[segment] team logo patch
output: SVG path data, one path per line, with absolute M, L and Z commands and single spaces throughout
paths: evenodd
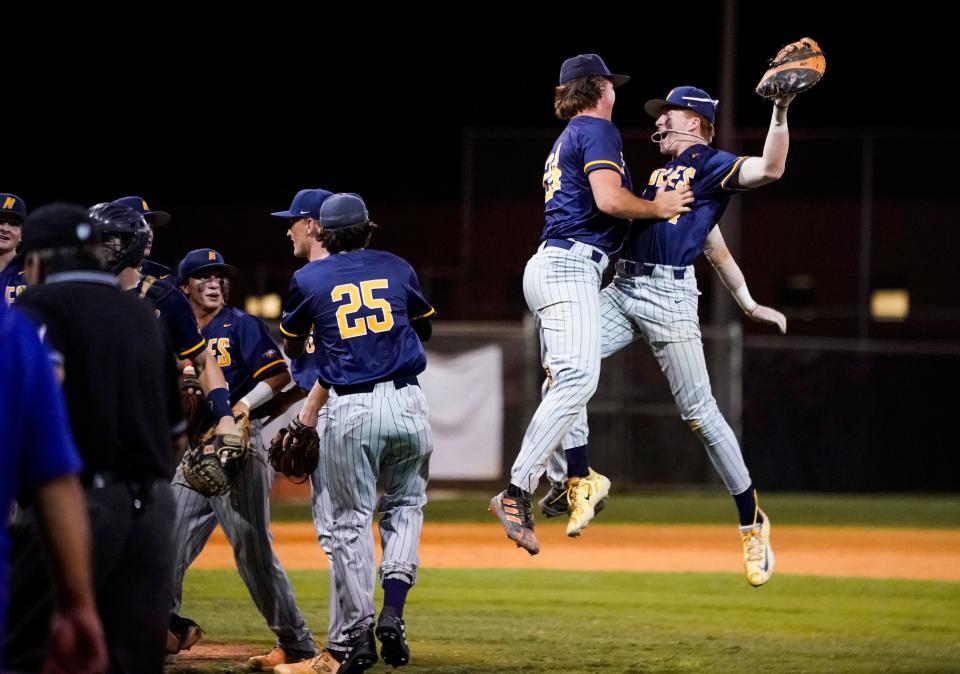
M 3 209 L 10 209 L 14 207 L 15 201 L 13 197 L 9 196 L 4 200 Z
M 208 260 L 212 261 L 216 260 L 216 252 L 212 250 L 208 250 Z
M 278 355 L 276 350 L 271 349 L 265 352 L 264 352 L 262 357 L 265 359 L 269 359 L 274 358 Z

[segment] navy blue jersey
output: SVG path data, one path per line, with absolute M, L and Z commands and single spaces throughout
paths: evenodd
M 680 267 L 691 265 L 702 252 L 709 232 L 718 222 L 726 208 L 733 192 L 739 189 L 728 184 L 731 178 L 737 174 L 744 158 L 701 144 L 692 146 L 661 168 L 653 171 L 642 197 L 653 201 L 658 188 L 663 187 L 665 191 L 672 191 L 684 185 L 691 186 L 696 200 L 690 205 L 691 211 L 667 220 L 639 221 L 631 225 L 623 256 L 629 260 Z
M 169 282 L 175 282 L 175 276 L 171 281 L 169 277 L 173 274 L 173 270 L 166 266 L 153 261 L 149 259 L 144 259 L 140 267 L 140 272 L 142 276 L 152 276 L 161 280 L 166 280 Z
M 177 357 L 183 359 L 193 356 L 202 349 L 206 342 L 201 335 L 189 301 L 181 291 L 167 283 L 152 277 L 145 277 L 130 291 L 144 297 L 153 304 L 158 317 L 168 333 Z
M 14 303 L 17 297 L 26 287 L 26 282 L 24 278 L 23 266 L 20 261 L 14 257 L 0 273 L 0 289 L 3 293 L 4 304 L 8 306 Z
M 256 383 L 288 369 L 279 347 L 269 334 L 268 329 L 262 321 L 232 306 L 224 306 L 201 331 L 209 352 L 216 360 L 223 373 L 228 385 L 231 405 L 235 405 L 239 400 L 252 390 Z
M 299 388 L 308 392 L 312 389 L 313 385 L 320 377 L 318 357 L 316 355 L 316 348 L 312 331 L 307 338 L 303 354 L 291 360 L 290 366 L 292 378 Z
M 410 320 L 432 316 L 435 312 L 422 295 L 416 274 L 406 261 L 388 252 L 364 249 L 334 255 L 308 264 L 294 274 L 285 301 L 280 331 L 289 338 L 307 338 L 312 324 L 320 380 L 327 385 L 351 385 L 417 375 L 425 369 L 426 357 L 420 340 L 410 325 Z
M 606 169 L 617 171 L 620 175 L 622 188 L 632 190 L 631 178 L 623 157 L 620 131 L 610 121 L 588 116 L 580 116 L 570 120 L 555 143 L 545 165 L 543 180 L 545 195 L 545 225 L 541 239 L 571 239 L 595 246 L 610 254 L 620 249 L 629 221 L 605 214 L 597 207 L 587 174 L 595 170 Z

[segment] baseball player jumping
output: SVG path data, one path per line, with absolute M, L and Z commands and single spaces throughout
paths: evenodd
M 550 454 L 572 427 L 596 389 L 600 371 L 600 283 L 610 255 L 620 249 L 630 219 L 668 219 L 690 210 L 686 205 L 694 198 L 687 187 L 659 191 L 651 201 L 633 195 L 632 183 L 622 155 L 620 133 L 611 121 L 616 87 L 626 83 L 630 77 L 611 74 L 599 55 L 587 54 L 567 59 L 562 65 L 554 103 L 556 117 L 569 121 L 548 155 L 544 170 L 545 224 L 539 248 L 526 265 L 523 284 L 525 298 L 538 323 L 544 363 L 553 378 L 526 431 L 507 489 L 491 499 L 490 510 L 499 517 L 508 537 L 532 555 L 539 552 L 531 505 L 532 497 Z M 596 504 L 606 496 L 611 481 L 590 469 L 587 446 L 565 446 L 569 481 L 569 519 L 566 533 L 575 537 L 593 519 Z
M 427 362 L 421 341 L 430 338 L 430 318 L 436 312 L 423 297 L 416 274 L 407 262 L 387 252 L 366 249 L 375 226 L 362 200 L 355 194 L 337 194 L 323 201 L 319 215 L 323 242 L 330 256 L 309 263 L 293 275 L 281 324 L 287 355 L 298 357 L 313 324 L 320 375 L 300 413 L 300 422 L 313 425 L 331 387 L 338 397 L 330 399 L 321 463 L 328 481 L 332 511 L 330 522 L 338 604 L 350 642 L 332 643 L 312 661 L 275 667 L 277 674 L 312 674 L 317 671 L 347 673 L 366 671 L 378 661 L 374 633 L 381 643 L 384 662 L 398 668 L 410 662 L 403 613 L 407 593 L 415 582 L 432 442 L 426 402 L 417 379 Z M 376 622 L 373 601 L 375 558 L 370 528 L 374 512 L 379 512 L 382 555 L 380 574 L 385 603 Z M 377 498 L 378 480 L 384 493 Z
M 751 298 L 742 272 L 728 250 L 717 225 L 733 193 L 775 182 L 784 173 L 789 144 L 786 113 L 793 96 L 775 100 L 772 118 L 762 156 L 738 156 L 710 147 L 718 102 L 701 89 L 687 86 L 674 88 L 665 99 L 649 100 L 644 109 L 657 120 L 652 139 L 671 160 L 662 168 L 653 171 L 642 197 L 652 199 L 658 190 L 692 189 L 695 199 L 689 212 L 656 221 L 652 226 L 632 225 L 613 282 L 601 292 L 601 357 L 607 357 L 641 338 L 648 343 L 668 381 L 680 414 L 707 449 L 708 455 L 735 501 L 739 515 L 746 578 L 753 587 L 765 584 L 774 570 L 774 556 L 770 544 L 770 520 L 761 509 L 736 437 L 713 398 L 704 357 L 698 314 L 698 291 L 693 264 L 702 251 L 746 315 L 755 321 L 776 325 L 782 334 L 786 332 L 786 318 L 778 311 L 758 304 Z M 585 409 L 571 433 L 574 439 L 587 435 Z

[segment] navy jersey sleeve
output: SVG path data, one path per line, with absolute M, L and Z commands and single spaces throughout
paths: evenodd
M 622 154 L 622 144 L 619 131 L 611 124 L 602 126 L 592 126 L 584 128 L 579 131 L 579 138 L 583 154 L 583 172 L 588 173 L 600 169 L 608 169 L 617 171 L 621 176 L 625 174 L 625 164 Z
M 21 446 L 30 448 L 25 454 L 22 474 L 24 486 L 33 487 L 62 476 L 80 471 L 81 463 L 70 430 L 63 397 L 48 360 L 46 350 L 33 333 L 34 327 L 25 319 L 17 329 L 16 335 L 20 353 L 20 373 L 13 379 L 18 379 L 21 391 L 18 399 L 22 404 L 22 423 Z
M 182 359 L 194 356 L 205 346 L 205 341 L 201 335 L 188 300 L 179 290 L 174 290 L 161 299 L 157 306 L 160 313 L 160 317 L 170 336 L 176 354 Z
M 286 362 L 280 353 L 279 347 L 271 337 L 264 323 L 255 317 L 245 315 L 241 321 L 237 332 L 240 340 L 240 352 L 245 363 L 255 381 L 259 381 L 288 370 Z
M 435 309 L 432 307 L 424 297 L 416 274 L 412 267 L 409 267 L 409 277 L 406 290 L 407 298 L 408 316 L 410 320 L 414 320 L 433 317 L 436 313 Z
M 703 168 L 704 174 L 700 184 L 716 190 L 737 191 L 744 191 L 749 188 L 740 187 L 738 183 L 739 171 L 746 156 L 737 156 L 724 151 L 717 151 L 708 158 Z
M 283 313 L 280 325 L 280 331 L 286 338 L 301 340 L 305 340 L 309 334 L 313 320 L 309 302 L 299 286 L 296 273 L 291 281 L 287 294 L 284 301 Z

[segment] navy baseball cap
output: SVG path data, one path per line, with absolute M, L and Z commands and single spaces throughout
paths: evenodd
M 304 189 L 299 191 L 294 198 L 289 209 L 285 211 L 271 212 L 273 216 L 287 219 L 294 218 L 303 218 L 307 217 L 315 219 L 319 219 L 319 215 L 322 205 L 333 193 L 323 189 Z
M 150 209 L 147 203 L 142 197 L 136 196 L 128 196 L 112 201 L 115 203 L 123 205 L 136 211 L 141 214 L 144 218 L 152 227 L 156 227 L 164 225 L 170 222 L 171 216 L 168 212 Z
M 225 263 L 223 256 L 218 251 L 208 248 L 201 248 L 189 252 L 180 262 L 178 268 L 178 282 L 183 283 L 190 277 L 201 272 L 220 272 L 228 277 L 232 277 L 237 273 L 237 269 L 231 265 Z
M 26 218 L 26 206 L 24 200 L 14 194 L 6 193 L 0 193 L 0 213 L 7 215 L 12 215 L 22 223 Z
M 561 67 L 559 81 L 561 85 L 578 78 L 596 75 L 603 76 L 611 80 L 615 88 L 621 86 L 629 81 L 630 77 L 625 75 L 611 74 L 601 57 L 595 54 L 582 54 L 566 59 Z
M 88 209 L 78 205 L 62 203 L 55 203 L 36 208 L 24 222 L 20 251 L 24 255 L 29 252 L 57 248 L 77 248 L 84 245 L 95 245 L 100 243 L 100 232 L 96 225 L 89 218 Z
M 714 99 L 704 90 L 691 86 L 682 86 L 672 89 L 666 99 L 655 99 L 647 101 L 644 106 L 644 110 L 651 116 L 655 118 L 659 117 L 666 108 L 682 108 L 689 109 L 705 117 L 712 125 L 715 121 L 716 111 L 719 101 Z
M 325 229 L 335 229 L 366 222 L 370 219 L 367 209 L 362 199 L 355 193 L 341 193 L 332 196 L 324 202 L 320 210 L 319 218 L 321 226 Z

